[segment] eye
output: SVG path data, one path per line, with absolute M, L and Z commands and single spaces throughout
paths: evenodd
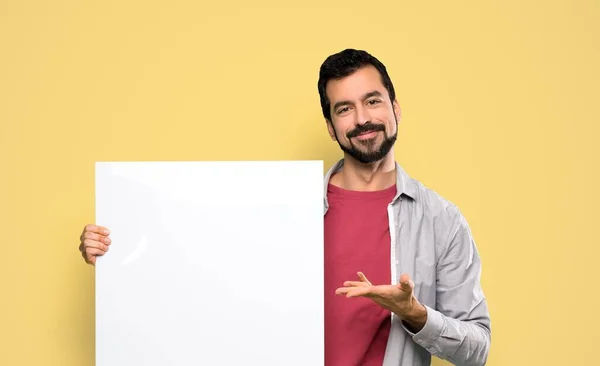
M 375 105 L 381 103 L 381 100 L 379 99 L 372 99 L 368 101 L 367 104 L 371 105 Z
M 348 111 L 349 111 L 349 107 L 344 107 L 339 109 L 338 108 L 337 114 L 342 114 Z

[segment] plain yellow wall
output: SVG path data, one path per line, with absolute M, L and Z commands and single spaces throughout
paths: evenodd
M 84 224 L 94 222 L 94 161 L 323 159 L 327 168 L 341 156 L 337 145 L 329 140 L 320 110 L 316 84 L 319 66 L 326 56 L 347 47 L 367 49 L 388 65 L 404 113 L 396 153 L 401 164 L 412 175 L 460 207 L 472 227 L 483 261 L 483 284 L 489 303 L 493 326 L 490 365 L 589 365 L 597 362 L 600 298 L 598 292 L 598 204 L 600 45 L 600 4 L 596 1 L 336 1 L 304 0 L 293 3 L 260 0 L 250 2 L 150 1 L 4 1 L 0 3 L 0 365 L 94 365 L 94 270 L 78 256 L 78 237 Z

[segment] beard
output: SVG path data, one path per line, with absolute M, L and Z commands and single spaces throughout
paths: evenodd
M 396 132 L 393 136 L 388 136 L 385 126 L 380 124 L 367 123 L 359 126 L 353 130 L 348 132 L 346 136 L 347 136 L 350 146 L 346 146 L 342 145 L 337 137 L 337 134 L 334 130 L 335 138 L 342 151 L 350 156 L 362 164 L 370 164 L 382 160 L 389 152 L 394 145 L 397 139 L 398 129 L 398 124 L 396 120 Z M 376 143 L 377 137 L 359 142 L 363 147 L 358 147 L 353 143 L 353 138 L 363 133 L 372 131 L 379 131 L 383 132 L 383 140 L 377 149 Z

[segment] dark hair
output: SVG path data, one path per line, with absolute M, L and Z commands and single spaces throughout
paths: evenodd
M 326 119 L 331 120 L 330 102 L 326 94 L 326 86 L 328 81 L 332 79 L 339 79 L 348 76 L 364 66 L 371 65 L 377 69 L 381 76 L 382 82 L 388 92 L 391 101 L 395 101 L 395 91 L 391 80 L 384 65 L 378 59 L 367 52 L 362 50 L 350 49 L 346 49 L 338 53 L 329 56 L 322 64 L 319 73 L 318 88 L 323 115 Z

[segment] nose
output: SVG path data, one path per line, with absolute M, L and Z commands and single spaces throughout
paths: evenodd
M 356 117 L 355 124 L 358 125 L 363 125 L 369 122 L 371 122 L 371 117 L 369 113 L 368 109 L 363 106 L 357 106 L 355 110 L 356 110 L 355 117 Z

